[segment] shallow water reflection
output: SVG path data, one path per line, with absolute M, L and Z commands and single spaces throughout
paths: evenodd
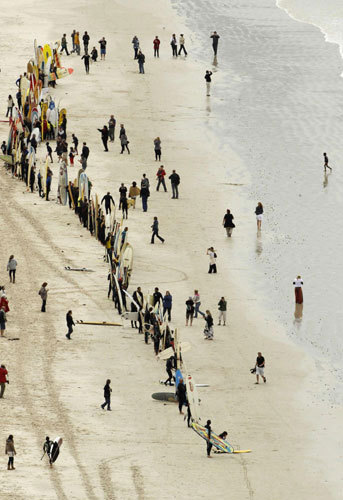
M 296 302 L 295 307 L 294 315 L 295 321 L 295 322 L 300 323 L 302 319 L 303 313 L 303 304 L 297 304 Z

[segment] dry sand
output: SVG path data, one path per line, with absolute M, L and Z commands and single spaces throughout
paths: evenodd
M 193 344 L 186 357 L 187 367 L 197 381 L 211 384 L 201 392 L 203 420 L 211 417 L 215 431 L 227 430 L 232 444 L 254 450 L 250 455 L 206 457 L 205 443 L 186 427 L 175 406 L 152 402 L 151 394 L 159 390 L 158 380 L 164 376 L 164 364 L 155 361 L 153 352 L 131 328 L 75 327 L 72 343 L 65 340 L 65 312 L 71 308 L 75 319 L 118 320 L 107 297 L 107 267 L 103 262 L 103 250 L 66 207 L 48 203 L 24 191 L 23 185 L 1 171 L 1 283 L 6 283 L 5 265 L 9 254 L 14 253 L 19 263 L 16 285 L 6 285 L 11 309 L 8 318 L 8 336 L 20 337 L 20 341 L 1 341 L 1 360 L 8 366 L 11 381 L 0 407 L 2 441 L 13 432 L 17 449 L 16 472 L 6 472 L 4 458 L 0 496 L 13 499 L 42 498 L 74 499 L 185 498 L 285 499 L 336 498 L 340 479 L 338 452 L 330 441 L 338 415 L 321 406 L 311 407 L 311 392 L 318 382 L 315 363 L 288 340 L 279 325 L 257 306 L 257 301 L 244 282 L 244 260 L 239 268 L 230 268 L 230 251 L 237 253 L 246 240 L 243 234 L 228 241 L 220 225 L 227 201 L 219 176 L 213 183 L 212 166 L 230 164 L 239 178 L 241 162 L 228 148 L 217 151 L 215 139 L 206 130 L 206 122 L 212 118 L 203 83 L 204 67 L 190 59 L 170 59 L 169 34 L 185 32 L 191 54 L 190 35 L 167 1 L 111 2 L 61 2 L 47 9 L 46 2 L 38 2 L 30 15 L 24 2 L 8 5 L 0 21 L 3 58 L 1 77 L 1 103 L 14 88 L 14 81 L 32 55 L 33 37 L 40 42 L 57 39 L 64 31 L 69 36 L 73 28 L 90 31 L 91 45 L 105 35 L 108 41 L 107 60 L 91 66 L 90 76 L 85 75 L 82 62 L 75 56 L 63 57 L 64 64 L 75 68 L 73 77 L 63 80 L 54 93 L 68 111 L 68 129 L 90 145 L 91 153 L 87 172 L 99 196 L 109 189 L 116 197 L 120 182 L 139 181 L 145 171 L 153 185 L 156 171 L 152 140 L 158 134 L 162 140 L 162 158 L 168 174 L 175 168 L 181 176 L 180 201 L 170 200 L 170 194 L 152 192 L 147 213 L 129 211 L 128 228 L 135 255 L 131 291 L 140 284 L 144 293 L 156 286 L 173 293 L 173 324 L 180 326 L 183 338 Z M 214 343 L 203 342 L 201 318 L 190 328 L 184 329 L 184 302 L 196 286 L 201 292 L 202 306 L 215 312 L 221 294 L 228 298 L 230 307 L 228 327 L 215 327 Z M 118 138 L 105 155 L 96 127 L 101 127 L 112 112 L 126 126 L 132 155 L 119 155 Z M 61 455 L 52 471 L 40 457 L 45 435 L 64 437 Z M 266 355 L 268 384 L 257 387 L 249 371 L 259 349 Z M 132 35 L 137 34 L 147 59 L 145 76 L 139 76 L 131 45 Z M 112 379 L 113 394 L 112 413 L 101 411 L 102 388 L 107 377 Z M 166 239 L 165 245 L 149 245 L 151 221 L 155 214 L 159 216 L 161 233 Z M 208 276 L 206 248 L 213 244 L 218 252 L 218 276 Z M 40 314 L 39 285 L 46 279 L 50 290 L 46 315 Z M 64 271 L 64 265 L 94 268 L 95 273 L 78 275 Z M 152 39 L 158 33 L 162 41 L 160 60 L 152 59 Z M 247 219 L 243 230 L 255 231 L 255 221 Z M 237 195 L 230 193 L 230 203 L 238 209 L 240 202 Z M 56 175 L 58 166 L 54 164 L 53 194 L 57 188 Z M 7 127 L 2 123 L 1 138 L 7 137 Z

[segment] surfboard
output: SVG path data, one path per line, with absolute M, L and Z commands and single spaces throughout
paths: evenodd
M 122 298 L 121 291 L 117 277 L 114 273 L 113 275 L 114 279 L 114 283 L 116 287 L 117 292 L 120 305 L 121 311 L 124 312 L 124 310 Z
M 13 159 L 11 155 L 0 155 L 0 159 L 7 163 L 11 165 L 13 164 Z
M 203 384 L 199 383 L 201 384 L 195 384 L 196 387 L 201 387 L 199 388 L 206 387 L 210 387 L 210 385 L 208 384 Z M 161 380 L 160 379 L 159 384 L 164 385 L 165 380 Z M 172 381 L 170 385 L 173 386 L 176 384 Z M 168 385 L 169 387 L 169 382 Z
M 62 162 L 60 167 L 59 174 L 59 190 L 61 202 L 62 205 L 66 205 L 68 200 L 68 192 L 67 190 L 68 186 L 68 182 L 67 167 L 65 163 L 66 162 Z
M 201 420 L 199 413 L 200 400 L 198 396 L 197 389 L 192 377 L 189 373 L 186 378 L 187 397 L 190 408 L 190 410 L 192 417 L 192 421 L 197 422 Z
M 154 393 L 152 394 L 152 398 L 158 401 L 169 402 L 173 403 L 177 403 L 178 401 L 174 393 L 158 392 L 159 393 Z
M 226 441 L 222 439 L 216 434 L 212 430 L 211 435 L 210 443 L 222 453 L 227 453 L 231 454 L 236 453 L 248 453 L 252 450 L 236 450 Z M 206 441 L 208 441 L 208 434 L 207 429 L 203 426 L 197 423 L 192 422 L 192 426 L 193 430 Z
M 77 320 L 76 323 L 76 324 L 83 325 L 103 326 L 121 326 L 123 325 L 119 323 L 103 322 L 89 322 L 81 320 Z
M 52 58 L 52 50 L 50 44 L 45 44 L 43 48 L 44 61 L 47 62 L 49 58 Z
M 72 268 L 69 266 L 65 266 L 65 270 L 72 271 L 90 272 L 94 272 L 93 270 L 85 268 Z
M 56 437 L 56 438 L 52 445 L 51 444 L 50 453 L 50 459 L 53 464 L 57 459 L 59 455 L 60 449 L 63 442 L 63 439 L 59 437 Z
M 165 360 L 174 355 L 175 353 L 174 349 L 171 347 L 170 347 L 166 349 L 159 354 L 159 359 L 164 360 Z M 182 342 L 180 345 L 180 352 L 183 353 L 188 352 L 191 348 L 191 344 L 188 342 Z

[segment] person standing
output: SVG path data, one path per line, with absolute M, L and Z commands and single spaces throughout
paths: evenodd
M 81 153 L 82 155 L 85 159 L 86 160 L 88 159 L 90 151 L 87 145 L 86 146 L 86 142 L 83 142 L 82 153 Z
M 194 302 L 191 295 L 185 303 L 186 305 L 186 325 L 184 326 L 188 326 L 188 321 L 190 321 L 190 326 L 192 326 L 192 324 L 194 313 L 195 308 L 194 307 Z
M 154 308 L 157 304 L 161 305 L 159 304 L 163 303 L 163 297 L 158 287 L 155 287 L 153 295 L 153 302 Z
M 217 56 L 218 42 L 220 37 L 215 30 L 210 37 L 212 40 L 212 46 L 213 48 L 214 56 Z
M 324 161 L 324 167 L 325 173 L 327 168 L 329 168 L 331 172 L 332 170 L 332 168 L 330 167 L 328 163 L 329 161 L 328 157 L 326 153 L 326 152 L 323 153 Z
M 258 202 L 258 204 L 255 210 L 256 217 L 257 223 L 257 230 L 260 231 L 261 231 L 261 227 L 263 218 L 263 206 L 261 202 Z
M 122 155 L 125 150 L 125 147 L 128 153 L 129 155 L 130 153 L 130 151 L 128 146 L 129 142 L 127 138 L 126 133 L 120 135 L 121 149 L 122 147 L 120 155 L 121 153 Z
M 129 194 L 129 198 L 134 200 L 133 208 L 135 209 L 137 195 L 138 197 L 140 194 L 140 190 L 138 187 L 136 182 L 134 181 L 133 180 L 131 187 L 130 185 Z
M 14 255 L 10 255 L 9 260 L 7 266 L 7 271 L 9 271 L 9 274 L 10 282 L 14 284 L 15 282 L 15 277 L 17 265 L 17 261 L 14 259 Z
M 53 174 L 50 168 L 48 167 L 47 171 L 46 184 L 46 201 L 49 201 L 49 195 L 51 188 L 52 176 Z
M 184 383 L 182 378 L 181 378 L 177 387 L 176 396 L 177 394 L 178 403 L 179 413 L 183 415 L 182 407 L 187 404 L 187 392 L 186 387 Z
M 110 193 L 111 192 L 107 192 L 107 194 L 103 196 L 102 200 L 101 201 L 101 205 L 105 200 L 105 207 L 106 215 L 109 213 L 111 213 L 111 204 L 112 202 L 114 207 L 115 205 L 115 203 L 113 198 Z
M 211 247 L 207 249 L 207 255 L 209 255 L 209 269 L 208 273 L 217 273 L 216 260 L 217 256 L 215 252 L 213 247 Z
M 72 140 L 74 147 L 74 149 L 77 156 L 78 154 L 78 142 L 79 144 L 78 138 L 74 135 L 76 134 L 72 134 Z
M 123 200 L 125 200 L 127 196 L 127 187 L 123 184 L 125 183 L 121 183 L 121 185 L 119 189 L 120 196 L 119 203 L 119 209 L 121 209 L 122 204 Z
M 49 157 L 51 162 L 52 164 L 53 162 L 52 153 L 52 149 L 49 143 L 49 142 L 46 143 L 47 153 L 47 157 Z
M 178 54 L 180 56 L 181 54 L 182 49 L 183 51 L 186 57 L 187 56 L 187 52 L 185 48 L 185 39 L 183 34 L 180 34 L 179 39 L 179 46 L 180 46 Z
M 137 36 L 134 36 L 132 40 L 133 47 L 134 51 L 134 59 L 137 59 L 139 46 L 139 40 Z
M 156 137 L 154 140 L 154 145 L 155 157 L 155 161 L 161 161 L 161 141 L 159 137 Z
M 149 307 L 148 309 L 147 307 L 144 316 L 144 333 L 145 343 L 148 344 L 149 342 L 149 338 L 150 328 L 153 323 L 153 316 L 154 316 L 152 307 Z
M 153 41 L 154 53 L 154 57 L 158 57 L 159 59 L 159 53 L 160 41 L 157 35 L 156 35 L 154 40 Z
M 93 62 L 97 62 L 98 55 L 98 51 L 97 51 L 96 47 L 93 47 L 93 48 L 90 55 L 91 55 L 91 58 Z
M 172 371 L 173 367 L 173 362 L 174 358 L 173 356 L 166 360 L 166 371 L 168 375 L 168 376 L 167 380 L 164 383 L 164 385 L 167 385 L 169 383 L 170 387 L 172 385 L 172 381 L 176 379 L 175 378 L 173 375 Z
M 303 304 L 303 294 L 302 290 L 303 280 L 302 280 L 300 275 L 298 275 L 296 279 L 293 282 L 295 294 L 295 303 L 298 304 Z
M 142 206 L 143 212 L 147 212 L 148 208 L 148 198 L 150 195 L 149 187 L 149 182 L 146 184 L 145 182 L 143 186 L 143 182 L 145 174 L 143 174 L 143 178 L 140 192 L 140 196 L 142 200 Z
M 86 30 L 83 36 L 84 51 L 84 55 L 88 55 L 88 49 L 90 38 L 90 37 L 87 32 Z M 88 60 L 89 62 L 89 59 Z
M 13 111 L 14 103 L 13 99 L 11 95 L 8 96 L 7 106 L 7 110 L 6 117 L 10 116 L 11 117 L 12 117 Z
M 211 82 L 211 78 L 212 72 L 208 70 L 207 69 L 204 77 L 206 81 L 207 96 L 210 96 Z
M 66 315 L 66 321 L 68 329 L 68 334 L 67 332 L 66 336 L 70 341 L 71 339 L 71 335 L 73 331 L 73 326 L 75 326 L 72 315 L 72 311 L 70 310 L 69 310 Z
M 102 409 L 105 409 L 106 405 L 108 411 L 111 411 L 111 394 L 112 390 L 110 386 L 111 382 L 110 378 L 109 380 L 108 378 L 104 387 L 104 397 L 105 401 L 101 406 Z
M 164 297 L 163 298 L 163 316 L 167 315 L 166 314 L 167 312 L 168 316 L 168 320 L 170 323 L 171 319 L 172 300 L 172 296 L 169 291 L 166 291 L 166 293 Z
M 199 307 L 200 309 L 201 301 L 200 296 L 198 290 L 194 290 L 193 303 L 194 301 L 194 318 L 197 318 L 198 316 L 199 311 L 200 313 Z
M 261 352 L 258 352 L 258 355 L 256 359 L 255 370 L 256 368 L 256 380 L 255 384 L 259 384 L 259 376 L 261 376 L 265 384 L 266 382 L 266 378 L 264 375 L 265 362 L 265 358 L 263 357 Z
M 9 382 L 7 379 L 8 372 L 4 364 L 1 364 L 0 369 L 0 398 L 3 398 L 6 386 L 6 383 L 10 383 Z
M 105 37 L 101 37 L 103 38 L 98 42 L 100 45 L 100 50 L 101 60 L 105 60 L 106 53 L 106 49 L 107 41 L 106 42 Z
M 223 320 L 223 326 L 227 325 L 226 324 L 226 319 L 227 303 L 224 297 L 221 297 L 220 301 L 218 303 L 219 315 L 219 319 L 218 326 L 222 325 L 221 324 L 221 320 Z
M 114 142 L 115 136 L 115 131 L 116 121 L 113 114 L 111 116 L 108 123 L 109 127 L 108 128 L 109 132 L 110 142 Z
M 6 325 L 7 319 L 6 315 L 5 306 L 1 306 L 0 309 L 0 336 L 3 337 L 6 329 Z
M 10 470 L 15 470 L 14 463 L 14 457 L 16 454 L 16 452 L 14 444 L 14 440 L 13 435 L 9 435 L 9 436 L 6 441 L 5 453 L 8 457 L 8 465 L 7 469 Z
M 67 56 L 69 56 L 69 53 L 67 47 L 67 43 L 66 34 L 63 34 L 61 41 L 61 49 L 60 54 L 62 54 L 63 50 L 66 52 Z
M 145 73 L 144 68 L 145 59 L 145 55 L 139 50 L 138 52 L 137 59 L 139 67 L 139 72 L 140 74 L 144 74 Z
M 204 330 L 204 335 L 206 340 L 213 340 L 214 332 L 213 327 L 214 321 L 213 323 L 213 318 L 210 311 L 208 310 L 206 310 L 206 314 L 204 315 L 203 316 L 206 323 Z
M 76 51 L 75 40 L 76 31 L 75 28 L 71 34 L 72 44 L 72 51 L 69 53 L 74 53 Z
M 174 169 L 169 177 L 170 181 L 171 181 L 172 193 L 173 194 L 172 199 L 178 199 L 179 196 L 178 187 L 180 183 L 180 177 L 176 172 Z
M 44 282 L 41 287 L 38 293 L 41 296 L 42 302 L 41 312 L 46 312 L 46 306 L 48 290 L 47 287 L 48 283 L 46 282 Z
M 91 58 L 91 56 L 87 54 L 89 53 L 84 52 L 86 53 L 82 56 L 81 60 L 84 60 L 84 62 L 86 74 L 89 74 L 89 72 L 90 56 Z
M 99 132 L 101 132 L 101 136 L 103 144 L 105 149 L 103 150 L 106 152 L 108 152 L 108 148 L 107 146 L 109 135 L 108 129 L 106 125 L 104 125 L 102 129 L 98 129 Z
M 160 235 L 159 237 L 159 224 L 158 219 L 155 215 L 153 223 L 151 227 L 152 229 L 152 233 L 151 244 L 154 244 L 154 240 L 155 236 L 163 243 L 165 242 L 165 238 L 164 240 Z
M 172 55 L 176 57 L 177 57 L 178 54 L 177 49 L 177 41 L 175 33 L 174 35 L 173 33 L 170 44 L 172 48 Z
M 210 441 L 211 439 L 212 428 L 211 427 L 211 420 L 207 420 L 205 427 L 207 430 L 207 457 L 210 458 L 211 458 L 211 453 L 212 445 Z
M 164 192 L 167 192 L 167 190 L 164 177 L 165 177 L 166 173 L 164 169 L 163 165 L 161 165 L 158 170 L 156 174 L 158 181 L 156 189 L 156 191 L 159 191 L 159 188 L 162 183 L 164 190 Z
M 79 32 L 76 32 L 75 36 L 74 37 L 75 48 L 77 55 L 81 56 L 80 55 L 80 37 Z
M 235 225 L 233 222 L 234 217 L 231 213 L 229 209 L 227 209 L 227 211 L 223 219 L 223 225 L 226 230 L 227 236 L 230 237 L 231 237 L 233 229 L 234 227 L 235 229 Z

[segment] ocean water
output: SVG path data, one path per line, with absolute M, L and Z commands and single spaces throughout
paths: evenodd
M 343 5 L 327 0 L 279 0 L 279 8 L 273 0 L 225 0 L 210 3 L 203 0 L 179 0 L 173 5 L 186 19 L 196 38 L 196 49 L 191 55 L 214 73 L 210 112 L 212 118 L 206 125 L 212 128 L 224 149 L 227 143 L 243 160 L 248 175 L 232 166 L 227 167 L 227 182 L 239 182 L 240 176 L 251 179 L 240 190 L 246 213 L 235 213 L 236 235 L 243 229 L 247 214 L 253 214 L 257 201 L 262 201 L 266 208 L 261 239 L 254 233 L 239 254 L 230 257 L 244 259 L 251 270 L 250 285 L 265 306 L 285 327 L 287 335 L 309 352 L 322 364 L 332 365 L 337 379 L 337 394 L 342 394 L 343 366 L 342 356 L 343 228 L 343 174 L 341 165 L 343 160 L 343 62 L 340 51 L 343 43 Z M 294 308 L 293 280 L 299 273 L 304 279 L 304 304 L 302 319 Z M 213 60 L 210 33 L 215 29 L 220 36 L 217 61 Z M 324 176 L 323 151 L 328 154 L 334 172 Z

